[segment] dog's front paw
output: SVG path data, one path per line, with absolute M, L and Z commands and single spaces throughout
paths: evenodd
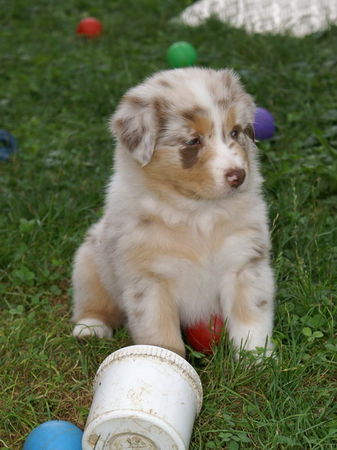
M 98 319 L 90 318 L 85 318 L 77 322 L 73 330 L 73 336 L 79 339 L 85 339 L 90 337 L 107 338 L 112 338 L 112 331 L 110 327 L 105 324 L 105 323 Z

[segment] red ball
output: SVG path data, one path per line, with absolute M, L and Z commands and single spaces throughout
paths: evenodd
M 84 35 L 89 38 L 93 38 L 98 36 L 102 34 L 103 28 L 103 27 L 100 21 L 95 18 L 91 17 L 89 17 L 82 20 L 81 20 L 76 29 L 76 32 L 79 34 Z
M 219 316 L 211 316 L 209 320 L 204 322 L 200 322 L 196 324 L 185 329 L 185 335 L 188 343 L 196 350 L 205 354 L 213 354 L 213 346 L 217 344 L 220 340 L 224 324 L 223 319 Z

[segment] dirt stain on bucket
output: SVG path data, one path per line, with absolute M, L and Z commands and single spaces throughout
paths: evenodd
M 137 449 L 158 450 L 158 448 L 154 442 L 150 439 L 144 436 L 132 433 L 121 433 L 123 434 L 116 435 L 110 440 L 109 440 L 107 449 L 112 450 L 124 450 L 128 449 L 132 450 Z

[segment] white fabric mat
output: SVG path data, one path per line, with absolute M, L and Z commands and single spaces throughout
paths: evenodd
M 249 32 L 264 33 L 268 32 L 275 33 L 290 33 L 299 37 L 315 32 L 326 29 L 329 25 L 337 23 L 337 0 L 199 0 L 184 10 L 180 17 L 181 21 L 187 25 L 194 26 L 201 24 L 211 16 L 215 16 L 222 21 L 230 24 L 235 27 L 242 27 Z

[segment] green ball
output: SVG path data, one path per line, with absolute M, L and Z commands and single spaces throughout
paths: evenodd
M 167 52 L 167 60 L 170 66 L 174 68 L 179 68 L 193 65 L 197 59 L 197 53 L 194 47 L 188 42 L 181 41 L 175 43 L 170 46 Z

